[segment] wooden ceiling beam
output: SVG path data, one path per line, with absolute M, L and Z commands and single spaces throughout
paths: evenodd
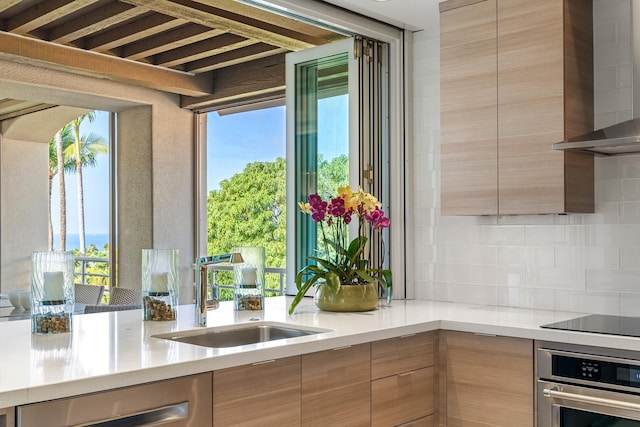
M 258 43 L 249 46 L 233 50 L 206 58 L 200 59 L 189 63 L 184 67 L 183 71 L 198 73 L 205 72 L 227 67 L 245 62 L 267 57 L 270 56 L 289 52 L 285 49 L 263 43 Z
M 207 5 L 193 2 L 189 0 L 120 0 L 142 7 L 146 7 L 161 13 L 188 20 L 198 24 L 216 28 L 248 38 L 258 40 L 294 51 L 328 43 L 323 39 L 310 36 L 245 16 L 239 15 Z
M 257 43 L 257 40 L 246 39 L 234 34 L 226 33 L 221 35 L 176 49 L 156 55 L 152 60 L 155 65 L 167 67 L 173 67 L 213 55 L 235 49 L 251 45 Z
M 66 0 L 46 0 L 37 4 L 7 20 L 6 25 L 6 31 L 24 35 L 46 24 L 48 24 L 96 2 L 98 0 L 76 0 L 72 1 Z
M 7 10 L 21 2 L 23 0 L 5 0 L 0 3 L 0 12 Z
M 48 31 L 47 40 L 58 43 L 67 43 L 100 31 L 148 12 L 146 9 L 119 2 L 114 2 L 57 26 Z
M 131 22 L 86 38 L 82 42 L 82 46 L 86 49 L 98 52 L 104 52 L 142 39 L 160 33 L 168 31 L 172 29 L 186 24 L 187 21 L 161 14 L 154 13 Z
M 285 53 L 221 69 L 214 74 L 213 83 L 213 94 L 200 97 L 181 96 L 181 108 L 198 109 L 210 104 L 222 104 L 227 103 L 248 97 L 253 97 L 285 90 Z
M 130 84 L 188 96 L 204 96 L 212 93 L 212 79 L 209 73 L 194 75 L 169 69 L 164 69 L 153 66 L 67 46 L 57 45 L 23 36 L 4 32 L 0 32 L 0 58 L 46 68 L 59 69 L 68 72 Z
M 219 29 L 212 29 L 208 27 L 196 24 L 188 24 L 163 33 L 134 42 L 124 46 L 117 51 L 121 56 L 133 60 L 137 60 L 161 53 L 205 39 L 219 35 L 224 32 Z

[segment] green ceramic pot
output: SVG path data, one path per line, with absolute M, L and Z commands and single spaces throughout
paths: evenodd
M 342 285 L 337 293 L 333 294 L 325 284 L 317 285 L 314 300 L 317 307 L 324 311 L 345 312 L 356 312 L 373 310 L 377 308 L 379 302 L 377 286 L 373 284 L 355 285 Z

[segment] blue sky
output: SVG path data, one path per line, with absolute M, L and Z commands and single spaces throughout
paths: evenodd
M 266 109 L 222 116 L 215 113 L 208 113 L 207 139 L 208 145 L 207 190 L 217 189 L 221 180 L 231 178 L 234 174 L 241 173 L 249 162 L 272 161 L 279 157 L 285 158 L 286 143 L 285 138 L 285 107 L 275 107 Z M 108 232 L 109 204 L 109 155 L 99 155 L 96 167 L 83 169 L 83 174 L 85 217 L 85 233 L 90 234 Z M 346 117 L 347 100 L 345 96 L 320 100 L 319 111 L 320 121 L 319 142 L 321 153 L 326 159 L 330 159 L 341 153 L 348 138 L 348 129 L 346 120 L 334 120 L 338 117 Z M 67 205 L 67 234 L 78 234 L 78 221 L 76 183 L 76 174 L 65 174 Z M 86 119 L 81 125 L 81 136 L 93 132 L 108 140 L 109 112 L 97 111 L 95 120 L 91 123 Z M 52 217 L 55 235 L 59 230 L 59 205 L 58 180 L 56 176 L 53 183 L 52 206 Z

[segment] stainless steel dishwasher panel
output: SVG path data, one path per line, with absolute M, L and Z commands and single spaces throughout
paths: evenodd
M 199 427 L 212 425 L 212 373 L 196 375 L 85 395 L 20 406 L 17 412 L 17 427 L 74 427 L 95 426 L 106 427 L 153 426 L 174 427 Z

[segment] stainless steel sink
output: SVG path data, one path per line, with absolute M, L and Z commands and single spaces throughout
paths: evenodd
M 273 322 L 256 322 L 256 323 L 192 330 L 181 332 L 153 335 L 153 337 L 213 348 L 225 348 L 299 337 L 317 334 L 325 332 L 330 332 L 330 330 L 290 324 Z

